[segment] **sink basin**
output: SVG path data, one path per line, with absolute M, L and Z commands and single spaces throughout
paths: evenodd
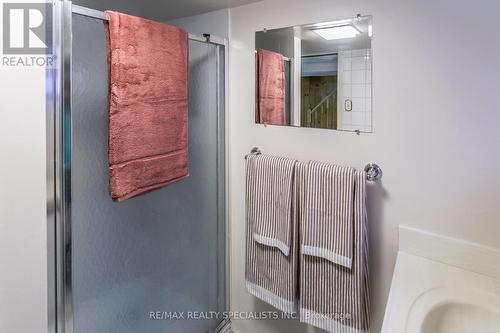
M 436 307 L 429 312 L 424 320 L 421 332 L 426 333 L 495 333 L 499 332 L 500 324 L 500 315 L 486 308 L 475 305 L 464 303 L 448 303 Z
M 499 250 L 484 247 L 470 243 L 407 229 L 400 233 L 400 246 L 381 333 L 500 333 L 500 280 L 499 276 L 500 256 Z
M 411 333 L 500 333 L 500 295 L 492 294 L 488 287 L 495 285 L 497 281 L 484 284 L 485 288 L 481 286 L 475 287 L 471 285 L 467 286 L 463 283 L 474 276 L 466 276 L 475 273 L 465 272 L 452 278 L 448 271 L 447 278 L 449 286 L 433 288 L 422 293 L 413 303 L 410 307 L 408 313 L 405 332 Z M 484 282 L 485 277 L 476 276 L 477 282 Z M 430 265 L 443 265 L 438 263 L 430 263 Z
M 500 333 L 500 280 L 406 253 L 400 252 L 398 256 L 395 275 L 393 281 L 389 303 L 387 307 L 382 333 Z

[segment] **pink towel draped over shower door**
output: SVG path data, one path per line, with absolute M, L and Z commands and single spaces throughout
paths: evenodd
M 108 11 L 108 44 L 110 67 L 109 151 L 110 192 L 113 200 L 121 201 L 164 186 L 189 176 L 188 165 L 188 36 L 186 32 L 175 27 L 119 13 Z
M 285 125 L 285 73 L 284 60 L 282 54 L 261 49 L 257 49 L 256 56 L 256 123 L 279 125 Z

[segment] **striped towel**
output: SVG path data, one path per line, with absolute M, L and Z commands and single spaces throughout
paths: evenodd
M 334 333 L 364 333 L 369 331 L 368 249 L 366 214 L 366 173 L 335 167 L 327 167 L 313 161 L 310 165 L 312 169 L 305 173 L 297 171 L 296 176 L 298 183 L 307 190 L 302 192 L 299 198 L 299 206 L 305 207 L 300 217 L 300 235 L 302 252 L 300 258 L 300 321 L 304 322 Z M 327 216 L 335 216 L 328 221 L 339 224 L 329 228 L 325 223 L 325 211 Z M 329 194 L 333 205 L 329 207 L 321 197 Z M 307 246 L 322 249 L 309 251 Z M 332 182 L 329 186 L 326 182 Z M 318 192 L 310 192 L 314 189 Z M 347 197 L 351 201 L 349 205 Z
M 278 157 L 266 155 L 249 155 L 247 158 L 246 170 L 247 178 L 247 218 L 252 226 L 253 238 L 261 244 L 279 248 L 287 257 L 290 253 L 291 231 L 292 186 L 293 182 L 294 170 L 296 161 L 292 159 Z
M 309 165 L 308 176 L 309 180 L 304 190 L 306 195 L 304 222 L 304 229 L 302 229 L 301 254 L 317 256 L 351 269 L 353 246 L 353 213 L 354 179 L 356 169 L 311 161 Z
M 279 162 L 279 159 L 261 155 L 257 156 L 247 156 L 246 173 L 246 243 L 245 274 L 246 286 L 249 293 L 286 313 L 294 313 L 297 309 L 298 283 L 297 275 L 298 253 L 298 230 L 297 211 L 292 209 L 298 205 L 292 205 L 291 199 L 298 197 L 291 192 L 297 192 L 297 187 L 293 186 L 289 196 L 279 192 L 274 197 L 270 184 L 275 187 L 284 182 L 281 178 L 269 179 L 269 175 L 263 175 L 264 169 L 262 165 Z M 255 234 L 259 235 L 267 230 L 266 228 L 258 228 L 259 223 L 266 222 L 278 229 L 284 229 L 279 232 L 262 234 L 272 239 L 277 239 L 288 247 L 287 251 L 261 241 L 256 241 Z M 263 209 L 262 205 L 269 205 L 268 210 L 275 210 L 279 207 L 285 207 L 289 204 L 276 202 L 277 198 L 290 203 L 289 211 L 286 215 L 281 209 L 272 214 Z M 283 163 L 274 173 L 283 173 L 290 168 L 288 163 Z M 280 224 L 274 219 L 281 213 L 290 217 L 287 224 L 284 218 L 279 218 Z M 272 169 L 266 169 L 272 173 Z M 271 201 L 261 200 L 265 198 Z M 262 233 L 256 233 L 257 229 Z M 268 212 L 264 215 L 262 211 Z M 282 185 L 285 189 L 288 186 Z

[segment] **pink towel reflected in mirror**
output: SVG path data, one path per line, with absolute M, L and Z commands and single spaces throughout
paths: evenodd
M 113 201 L 122 201 L 149 191 L 165 186 L 188 176 L 188 36 L 186 32 L 175 27 L 124 14 L 108 11 L 108 44 L 110 68 L 109 152 L 110 191 Z
M 276 125 L 285 125 L 285 69 L 283 56 L 278 53 L 261 49 L 257 49 L 256 54 L 256 123 Z

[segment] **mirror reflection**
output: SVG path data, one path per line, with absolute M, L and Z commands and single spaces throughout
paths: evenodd
M 372 16 L 359 16 L 355 18 L 279 29 L 258 31 L 255 35 L 256 83 L 256 92 L 255 119 L 257 123 L 276 125 L 305 127 L 364 132 L 372 132 Z

